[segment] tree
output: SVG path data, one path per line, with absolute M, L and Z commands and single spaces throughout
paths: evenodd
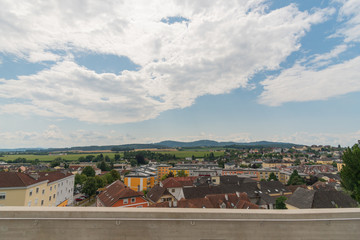
M 115 154 L 114 157 L 115 161 L 119 161 L 120 159 L 120 154 Z
M 87 166 L 83 169 L 82 174 L 83 174 L 87 176 L 88 177 L 94 177 L 95 175 L 95 171 L 91 166 Z
M 105 157 L 105 162 L 110 162 L 110 158 L 107 154 Z
M 340 173 L 341 179 L 341 184 L 344 189 L 349 192 L 352 198 L 359 202 L 360 202 L 360 149 L 359 147 L 356 143 L 352 148 L 348 148 L 344 151 L 342 159 L 343 161 L 343 166 Z
M 271 172 L 267 181 L 278 181 L 278 179 L 276 175 L 272 172 Z
M 110 169 L 109 165 L 103 160 L 104 161 L 102 161 L 98 164 L 97 165 L 98 168 L 102 170 L 100 171 L 109 171 Z
M 131 159 L 130 162 L 131 166 L 134 167 L 137 165 L 137 161 L 133 159 Z
M 110 171 L 110 175 L 112 176 L 113 182 L 117 180 L 120 180 L 120 176 L 119 172 L 113 169 L 113 170 Z
M 174 172 L 169 172 L 169 174 L 167 174 L 167 178 L 174 177 L 175 177 L 173 173 Z
M 85 183 L 83 187 L 82 192 L 89 196 L 89 201 L 90 199 L 90 197 L 96 193 L 97 187 L 96 181 L 94 177 L 89 177 Z
M 186 177 L 189 175 L 187 174 L 186 173 L 184 170 L 180 170 L 179 172 L 178 170 L 176 176 L 179 177 Z
M 144 156 L 141 154 L 137 154 L 135 157 L 138 165 L 142 165 L 146 164 L 146 162 Z
M 281 196 L 276 199 L 275 208 L 278 209 L 287 209 L 285 202 L 287 199 L 285 196 Z
M 103 188 L 106 184 L 106 182 L 103 178 L 99 176 L 95 176 L 96 186 L 97 190 L 99 188 Z
M 305 182 L 302 177 L 300 177 L 297 171 L 298 170 L 294 170 L 290 177 L 288 182 L 287 185 L 301 185 L 305 183 Z

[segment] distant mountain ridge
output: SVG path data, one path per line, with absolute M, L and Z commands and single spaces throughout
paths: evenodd
M 189 142 L 184 142 L 167 140 L 158 143 L 146 144 L 129 144 L 117 145 L 95 146 L 81 146 L 66 148 L 47 148 L 49 149 L 41 148 L 28 148 L 6 149 L 0 149 L 0 151 L 4 152 L 9 151 L 17 151 L 21 152 L 30 151 L 92 151 L 109 150 L 120 151 L 138 149 L 151 149 L 156 148 L 160 149 L 169 148 L 177 148 L 216 147 L 242 148 L 257 147 L 263 147 L 286 148 L 290 148 L 294 146 L 305 146 L 297 144 L 277 142 L 261 141 L 245 143 L 239 143 L 230 141 L 228 142 L 219 142 L 211 140 L 201 140 Z

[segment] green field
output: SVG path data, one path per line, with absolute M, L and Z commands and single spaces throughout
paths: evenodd
M 31 161 L 32 160 L 39 159 L 39 161 L 42 161 L 49 162 L 59 157 L 66 160 L 71 161 L 77 161 L 79 157 L 84 157 L 88 155 L 93 155 L 95 156 L 101 153 L 84 153 L 86 154 L 77 154 L 57 155 L 41 155 L 23 154 L 5 155 L 2 157 L 0 157 L 0 161 L 5 161 L 14 160 L 18 158 L 24 158 Z M 113 158 L 116 153 L 102 153 L 104 156 L 108 155 L 112 160 Z M 121 153 L 117 153 L 121 156 L 123 156 L 123 154 Z
M 2 157 L 0 157 L 0 161 L 12 161 L 18 158 L 24 158 L 27 160 L 31 161 L 37 159 L 40 161 L 49 162 L 50 162 L 59 157 L 68 161 L 76 161 L 81 157 L 85 157 L 88 155 L 93 155 L 95 156 L 101 153 L 82 153 L 80 154 L 69 153 L 66 155 L 44 155 L 22 154 L 15 154 L 5 155 Z M 175 155 L 178 158 L 183 158 L 195 156 L 197 158 L 201 158 L 205 156 L 203 155 L 208 155 L 212 152 L 208 150 L 199 149 L 201 150 L 181 151 L 153 151 L 156 153 Z M 108 156 L 111 158 L 109 159 L 114 159 L 114 155 L 116 154 L 120 154 L 121 157 L 123 157 L 123 152 L 118 152 L 120 153 L 102 153 L 104 156 Z M 215 157 L 222 156 L 224 152 L 213 152 Z

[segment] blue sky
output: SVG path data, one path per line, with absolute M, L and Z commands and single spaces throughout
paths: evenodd
M 169 140 L 189 141 L 203 139 L 244 142 L 265 140 L 309 144 L 325 144 L 350 146 L 360 138 L 360 2 L 355 0 L 345 1 L 260 1 L 256 0 L 228 1 L 126 1 L 121 2 L 103 1 L 48 1 L 36 4 L 1 0 L 0 16 L 0 148 L 35 147 L 62 147 L 135 143 L 147 143 Z

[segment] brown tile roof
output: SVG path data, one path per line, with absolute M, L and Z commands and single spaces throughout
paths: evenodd
M 39 179 L 37 180 L 28 175 L 24 173 L 16 172 L 0 172 L 0 188 L 11 187 L 24 187 L 35 184 L 39 182 L 44 181 Z
M 40 177 L 39 176 L 39 180 L 45 181 L 43 180 L 49 180 L 49 183 L 60 180 L 61 179 L 74 175 L 72 173 L 68 172 L 57 171 L 53 171 L 51 172 L 40 172 L 38 173 Z
M 155 186 L 151 189 L 149 191 L 147 194 L 147 197 L 153 202 L 157 202 L 160 198 L 163 195 L 167 193 L 170 194 L 166 189 L 167 188 L 161 187 L 158 185 L 157 185 Z
M 214 194 L 208 195 L 204 198 L 182 199 L 176 203 L 178 208 L 220 208 L 225 203 L 225 208 L 248 209 L 259 209 L 258 205 L 251 203 L 246 193 L 240 193 L 240 195 L 234 194 Z M 168 202 L 156 203 L 158 204 L 151 205 L 151 207 L 169 207 L 170 203 Z M 174 203 L 170 204 L 173 206 Z
M 143 196 L 143 192 L 137 192 L 125 186 L 121 181 L 117 180 L 111 184 L 106 187 L 106 190 L 99 194 L 98 197 L 100 200 L 104 205 L 105 206 L 110 207 L 116 203 L 119 199 L 125 198 L 129 198 L 134 197 Z
M 179 182 L 174 179 L 175 178 L 169 177 L 171 178 L 168 178 L 162 181 L 162 184 L 164 188 L 180 188 L 184 186 Z
M 192 186 L 194 185 L 194 181 L 199 177 L 171 177 L 162 181 L 162 183 L 163 187 L 168 188 L 175 188 L 187 186 Z

